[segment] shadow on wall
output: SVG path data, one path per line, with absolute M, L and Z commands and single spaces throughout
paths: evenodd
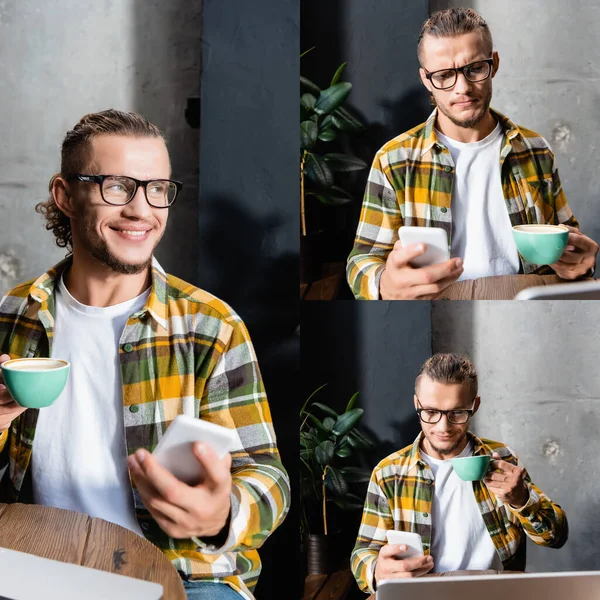
M 171 161 L 173 178 L 183 181 L 184 189 L 169 214 L 169 223 L 156 255 L 167 272 L 197 285 L 197 258 L 195 250 L 198 233 L 198 214 L 199 130 L 191 128 L 186 122 L 185 113 L 188 98 L 198 96 L 200 88 L 200 78 L 202 23 L 202 1 L 172 0 L 168 2 L 146 2 L 142 0 L 131 0 L 133 57 L 130 67 L 134 72 L 133 105 L 135 110 L 160 127 L 166 135 Z

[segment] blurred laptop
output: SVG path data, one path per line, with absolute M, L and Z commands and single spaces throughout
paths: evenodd
M 163 587 L 158 584 L 94 569 L 47 559 L 16 551 L 0 548 L 0 597 L 9 600 L 68 600 L 121 600 L 161 600 L 163 596 Z
M 538 286 L 524 289 L 515 296 L 515 300 L 600 300 L 600 280 L 588 281 L 569 283 L 563 283 L 544 286 Z
M 600 596 L 600 571 L 598 572 L 576 572 L 538 573 L 435 577 L 381 582 L 376 593 L 377 600 L 405 600 L 411 598 L 422 600 L 469 600 L 479 598 L 490 600 L 522 599 L 531 600 L 598 600 Z

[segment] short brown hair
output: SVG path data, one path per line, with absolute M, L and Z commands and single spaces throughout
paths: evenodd
M 428 35 L 435 37 L 453 37 L 477 31 L 481 32 L 484 41 L 488 47 L 490 56 L 493 50 L 493 42 L 491 32 L 486 22 L 475 10 L 468 8 L 460 8 L 454 7 L 445 10 L 434 12 L 423 25 L 420 32 L 417 49 L 418 56 L 421 67 L 423 63 L 422 59 L 423 39 Z
M 165 139 L 160 130 L 141 115 L 134 112 L 124 112 L 112 109 L 99 112 L 87 114 L 67 133 L 62 143 L 61 156 L 61 171 L 50 179 L 49 186 L 50 196 L 47 200 L 36 205 L 35 210 L 44 216 L 46 223 L 46 229 L 53 232 L 57 246 L 72 251 L 72 236 L 70 220 L 57 206 L 51 193 L 54 182 L 57 177 L 64 178 L 87 171 L 91 158 L 91 142 L 95 137 L 103 135 L 118 135 L 134 137 L 155 137 Z
M 420 380 L 424 376 L 428 377 L 432 381 L 444 384 L 456 384 L 469 383 L 471 391 L 474 397 L 477 395 L 478 387 L 478 380 L 476 370 L 474 365 L 468 357 L 450 353 L 439 353 L 434 355 L 425 362 L 419 371 L 415 383 L 415 391 Z

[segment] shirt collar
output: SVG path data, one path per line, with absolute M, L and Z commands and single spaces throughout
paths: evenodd
M 436 106 L 425 123 L 423 134 L 423 144 L 421 152 L 421 157 L 435 146 L 442 151 L 447 150 L 446 146 L 442 144 L 437 135 L 435 127 L 438 111 Z M 491 115 L 499 122 L 507 141 L 507 146 L 517 136 L 521 134 L 520 129 L 509 119 L 501 113 L 490 108 Z
M 167 275 L 155 257 L 152 257 L 151 276 L 152 285 L 151 292 L 142 310 L 136 314 L 140 316 L 146 312 L 150 314 L 153 318 L 164 330 L 168 331 L 168 288 Z M 29 296 L 35 301 L 46 307 L 50 298 L 54 293 L 61 276 L 72 263 L 72 254 L 64 259 L 41 276 L 30 286 Z

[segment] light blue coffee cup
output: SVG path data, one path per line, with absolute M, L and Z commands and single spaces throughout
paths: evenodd
M 512 227 L 513 236 L 519 252 L 524 259 L 531 263 L 538 265 L 549 265 L 557 262 L 564 252 L 567 245 L 569 232 L 568 228 L 562 225 L 526 224 Z
M 65 387 L 70 370 L 70 363 L 64 360 L 48 358 L 20 358 L 7 361 L 0 365 L 2 377 L 10 394 L 19 405 L 26 408 L 42 408 L 50 406 L 60 395 Z
M 450 460 L 454 470 L 460 478 L 465 481 L 475 481 L 483 479 L 488 470 L 491 460 L 491 456 L 487 455 L 474 455 L 476 456 L 454 458 Z

